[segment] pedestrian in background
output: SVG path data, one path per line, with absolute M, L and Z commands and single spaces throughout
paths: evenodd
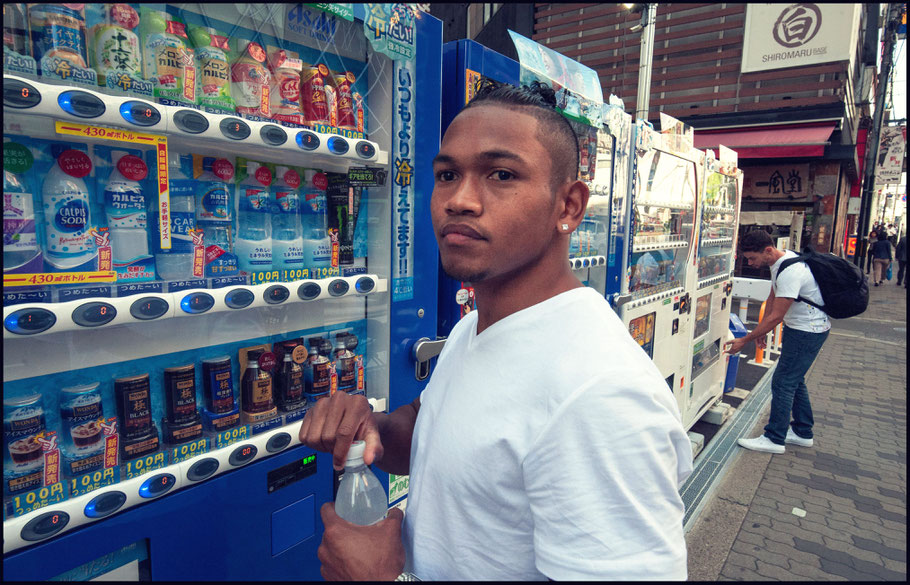
M 901 237 L 896 249 L 896 257 L 899 264 L 899 268 L 897 278 L 897 285 L 899 286 L 903 283 L 904 287 L 907 288 L 907 283 L 908 277 L 906 273 L 907 255 L 907 239 L 906 234 Z
M 726 352 L 735 355 L 751 340 L 762 345 L 765 335 L 780 323 L 784 323 L 780 357 L 772 379 L 772 399 L 769 420 L 761 436 L 749 439 L 740 438 L 738 444 L 747 449 L 773 453 L 785 453 L 785 443 L 808 447 L 813 446 L 813 416 L 805 377 L 830 332 L 830 321 L 826 313 L 807 303 L 795 300 L 801 297 L 819 305 L 825 304 L 817 283 L 806 262 L 795 262 L 779 274 L 780 265 L 786 260 L 799 256 L 791 250 L 783 251 L 776 248 L 769 235 L 763 231 L 752 231 L 740 239 L 740 250 L 750 265 L 756 268 L 771 268 L 771 288 L 764 317 L 754 330 L 743 337 L 726 343 Z
M 868 276 L 871 272 L 873 265 L 873 246 L 877 239 L 878 234 L 875 228 L 870 232 L 867 247 L 867 256 L 866 273 Z
M 878 286 L 883 283 L 886 272 L 893 259 L 891 244 L 888 240 L 886 230 L 878 234 L 878 238 L 871 250 L 873 258 L 874 268 L 873 274 L 874 282 L 874 286 Z

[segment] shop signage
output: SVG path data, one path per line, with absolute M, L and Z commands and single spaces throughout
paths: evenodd
M 769 4 L 749 3 L 746 8 L 744 39 L 741 72 L 745 73 L 841 61 L 850 61 L 855 50 L 858 32 L 861 4 L 815 4 L 809 3 L 787 4 Z
M 286 20 L 285 20 L 287 31 L 315 39 L 322 42 L 329 43 L 333 42 L 337 27 L 337 11 L 326 12 L 310 5 L 292 4 L 287 7 Z
M 900 183 L 906 147 L 906 125 L 882 127 L 881 132 L 881 139 L 876 167 L 875 185 L 898 184 Z
M 804 200 L 810 195 L 809 182 L 809 164 L 781 164 L 755 167 L 750 167 L 744 171 L 743 196 L 755 199 L 771 199 Z
M 377 4 L 369 3 L 365 5 L 366 17 L 364 21 L 364 33 L 375 51 L 394 59 L 414 60 L 416 53 L 416 32 L 414 19 L 419 15 L 413 5 L 399 3 L 393 4 Z

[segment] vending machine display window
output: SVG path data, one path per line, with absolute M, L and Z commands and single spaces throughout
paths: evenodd
M 695 327 L 694 337 L 697 338 L 707 332 L 710 327 L 712 293 L 708 293 L 698 298 L 696 302 Z
M 654 343 L 654 334 L 656 315 L 656 311 L 633 319 L 629 325 L 629 331 L 633 338 L 642 348 L 647 353 L 649 357 L 653 357 Z
M 704 204 L 702 208 L 702 221 L 698 259 L 698 276 L 699 280 L 730 273 L 731 267 L 731 255 L 736 227 L 737 178 L 714 172 L 708 173 Z

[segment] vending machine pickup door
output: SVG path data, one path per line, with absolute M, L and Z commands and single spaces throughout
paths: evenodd
M 430 360 L 440 354 L 447 338 L 440 338 L 434 341 L 430 340 L 429 338 L 423 337 L 416 342 L 412 347 L 412 355 L 415 361 L 415 377 L 419 382 L 429 377 L 430 369 Z

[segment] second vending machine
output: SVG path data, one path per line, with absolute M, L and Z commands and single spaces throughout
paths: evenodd
M 82 579 L 104 575 L 162 580 L 319 579 L 320 506 L 332 499 L 336 478 L 330 456 L 300 446 L 297 435 L 307 408 L 334 392 L 365 393 L 374 409 L 390 411 L 413 400 L 422 389 L 411 356 L 413 342 L 436 332 L 437 256 L 430 225 L 431 165 L 440 141 L 441 22 L 404 4 L 277 5 L 199 4 L 4 4 L 4 576 L 15 580 Z M 406 493 L 405 480 L 379 474 L 393 504 Z

